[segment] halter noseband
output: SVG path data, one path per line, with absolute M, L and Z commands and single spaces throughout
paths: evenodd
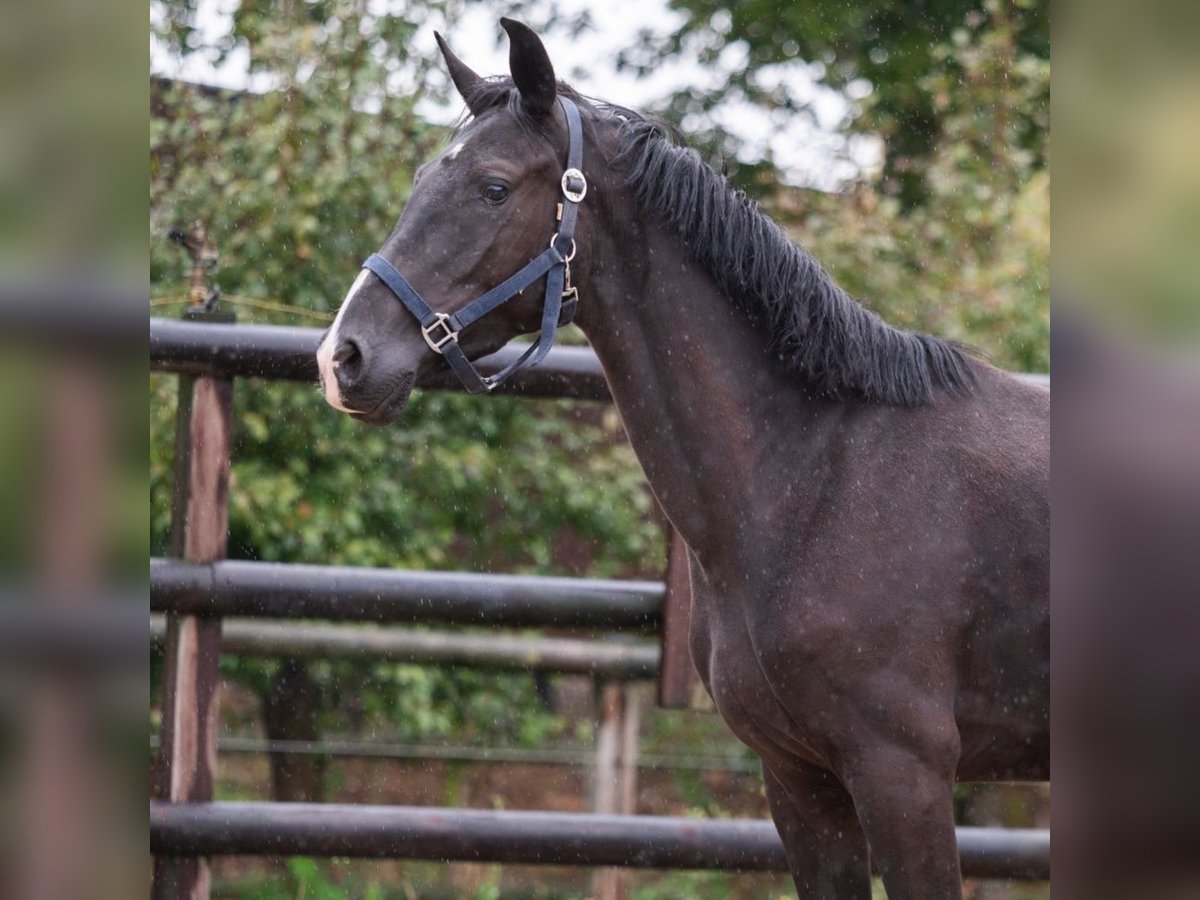
M 570 323 L 574 316 L 578 301 L 577 289 L 570 285 L 570 261 L 575 255 L 574 235 L 579 205 L 587 193 L 587 182 L 582 172 L 582 127 L 578 108 L 569 98 L 559 96 L 558 100 L 566 116 L 569 143 L 566 168 L 560 180 L 564 202 L 559 204 L 556 231 L 547 248 L 515 274 L 454 313 L 442 313 L 434 311 L 397 269 L 379 254 L 372 254 L 362 266 L 374 273 L 418 321 L 425 341 L 433 351 L 443 356 L 470 394 L 486 393 L 501 384 L 516 372 L 541 362 L 553 345 L 557 328 Z M 545 275 L 546 289 L 539 338 L 516 361 L 492 376 L 483 377 L 466 356 L 459 343 L 459 332 L 503 304 Z

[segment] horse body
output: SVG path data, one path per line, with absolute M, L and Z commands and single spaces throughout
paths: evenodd
M 691 548 L 691 656 L 723 719 L 763 758 L 776 821 L 788 816 L 789 801 L 770 784 L 817 784 L 835 808 L 798 817 L 794 831 L 817 835 L 857 829 L 851 798 L 837 796 L 851 782 L 887 783 L 898 795 L 881 801 L 900 810 L 912 802 L 937 805 L 936 823 L 916 824 L 894 850 L 896 868 L 912 868 L 935 829 L 953 846 L 952 781 L 1049 778 L 1048 392 L 974 361 L 975 389 L 968 398 L 937 394 L 929 405 L 906 408 L 819 396 L 767 352 L 759 329 L 741 314 L 666 232 L 652 228 L 639 234 L 608 232 L 619 247 L 644 242 L 647 252 L 589 278 L 589 304 L 579 319 L 604 367 L 627 432 L 660 504 Z M 861 836 L 844 849 L 854 885 L 839 883 L 828 896 L 855 896 L 866 873 Z M 800 861 L 792 860 L 805 896 L 823 882 Z M 834 845 L 792 842 L 828 867 Z M 914 896 L 938 896 L 923 873 Z M 883 870 L 888 849 L 873 839 L 872 848 Z M 914 796 L 928 782 L 929 797 Z
M 617 408 L 656 498 L 689 547 L 693 602 L 690 640 L 693 661 L 725 722 L 762 757 L 768 798 L 801 896 L 869 898 L 869 862 L 881 872 L 891 898 L 961 896 L 952 802 L 953 781 L 1049 777 L 1048 395 L 934 340 L 893 330 L 842 295 L 814 263 L 699 164 L 630 131 L 628 116 L 586 109 L 587 200 L 581 205 L 575 279 L 584 293 L 576 318 L 603 364 Z M 443 47 L 452 76 L 475 118 L 459 135 L 453 151 L 427 166 L 396 231 L 379 252 L 404 263 L 414 289 L 439 290 L 439 309 L 455 310 L 545 248 L 539 217 L 553 206 L 567 135 L 553 103 L 557 84 L 540 40 L 521 25 L 505 21 L 512 41 L 513 82 L 482 81 Z M 349 296 L 322 357 L 326 394 L 368 422 L 397 418 L 415 378 L 439 361 L 411 318 L 382 284 L 369 280 Z M 473 358 L 540 324 L 535 290 L 453 339 Z

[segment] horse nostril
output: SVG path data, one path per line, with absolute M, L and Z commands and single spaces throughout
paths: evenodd
M 361 359 L 361 353 L 357 344 L 353 339 L 347 339 L 342 341 L 336 350 L 333 356 L 333 360 L 340 365 Z
M 358 343 L 351 339 L 341 341 L 332 358 L 337 380 L 341 386 L 347 386 L 355 381 L 361 370 L 363 358 Z

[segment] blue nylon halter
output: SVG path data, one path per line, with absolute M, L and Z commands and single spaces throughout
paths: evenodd
M 378 254 L 372 254 L 362 265 L 375 274 L 418 321 L 426 342 L 433 351 L 443 356 L 469 393 L 476 394 L 491 391 L 518 371 L 541 362 L 553 345 L 557 329 L 573 320 L 578 299 L 576 289 L 569 285 L 569 263 L 575 254 L 574 234 L 579 206 L 587 192 L 587 183 L 582 171 L 582 128 L 579 110 L 569 98 L 559 96 L 558 100 L 565 114 L 568 127 L 567 165 L 561 180 L 563 203 L 557 230 L 548 247 L 516 273 L 454 313 L 441 313 L 434 310 L 391 263 Z M 544 276 L 546 280 L 546 290 L 539 337 L 524 354 L 500 372 L 488 377 L 482 376 L 466 356 L 459 343 L 459 332 L 495 309 Z

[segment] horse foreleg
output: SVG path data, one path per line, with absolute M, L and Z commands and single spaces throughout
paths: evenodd
M 835 776 L 824 770 L 801 764 L 774 772 L 764 763 L 763 770 L 769 807 L 780 835 L 800 899 L 829 898 L 833 900 L 869 900 L 871 892 L 866 842 L 851 797 Z
M 961 878 L 953 815 L 953 765 L 944 760 L 935 763 L 902 747 L 879 745 L 856 762 L 853 771 L 846 772 L 846 784 L 853 797 L 869 845 L 872 862 L 883 879 L 889 900 L 961 900 Z

